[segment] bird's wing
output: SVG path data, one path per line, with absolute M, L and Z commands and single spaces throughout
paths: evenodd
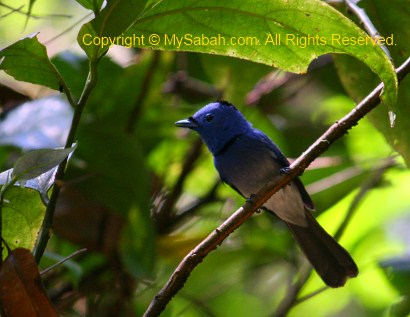
M 279 162 L 282 167 L 287 167 L 290 165 L 288 160 L 278 147 L 273 143 L 269 137 L 268 137 L 262 132 L 254 128 L 255 132 L 255 135 L 257 135 L 260 141 L 261 141 L 268 147 L 271 152 L 272 158 L 277 162 Z M 314 210 L 315 208 L 314 204 L 311 198 L 307 192 L 301 180 L 297 176 L 293 181 L 300 193 L 305 206 L 311 210 Z

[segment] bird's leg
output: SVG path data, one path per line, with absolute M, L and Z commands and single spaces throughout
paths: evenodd
M 254 204 L 254 200 L 256 196 L 255 194 L 251 194 L 250 197 L 246 198 L 246 202 L 249 203 Z
M 254 204 L 254 200 L 256 197 L 256 195 L 255 194 L 251 194 L 250 197 L 246 198 L 246 202 L 249 203 Z M 264 207 L 260 208 L 259 208 L 254 212 L 259 213 L 260 213 L 262 208 Z

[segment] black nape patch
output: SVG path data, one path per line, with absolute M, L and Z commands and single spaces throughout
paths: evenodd
M 217 102 L 224 106 L 232 107 L 233 109 L 237 110 L 235 106 L 229 102 L 225 100 L 218 100 Z

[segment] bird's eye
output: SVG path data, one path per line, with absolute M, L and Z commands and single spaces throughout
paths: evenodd
M 213 116 L 212 114 L 207 114 L 205 117 L 206 121 L 208 122 L 212 121 L 214 117 Z

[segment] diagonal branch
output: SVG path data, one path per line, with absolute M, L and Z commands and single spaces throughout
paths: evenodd
M 340 120 L 335 123 L 305 152 L 296 160 L 290 165 L 289 172 L 280 175 L 276 178 L 268 183 L 260 190 L 230 217 L 210 234 L 182 260 L 167 282 L 154 298 L 145 313 L 143 317 L 150 317 L 159 316 L 165 309 L 172 298 L 184 285 L 190 274 L 193 270 L 210 252 L 218 247 L 231 233 L 242 225 L 259 208 L 276 192 L 290 182 L 294 178 L 302 174 L 309 165 L 315 159 L 329 148 L 335 141 L 343 136 L 350 129 L 354 126 L 368 113 L 380 103 L 380 95 L 383 88 L 383 84 L 382 83 L 348 114 Z M 410 57 L 396 70 L 399 82 L 410 72 Z

